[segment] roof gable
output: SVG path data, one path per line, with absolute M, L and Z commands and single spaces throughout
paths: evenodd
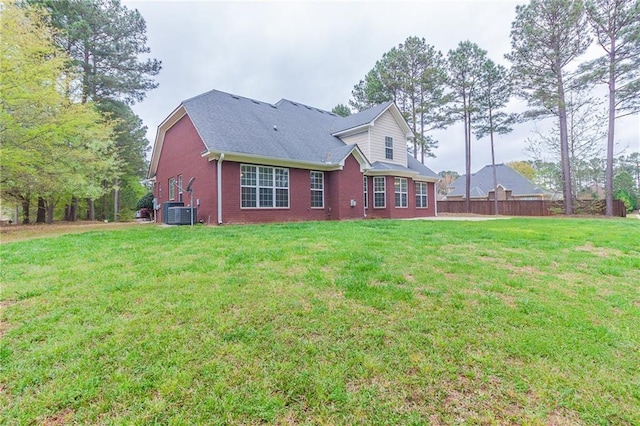
M 331 133 L 335 136 L 346 136 L 360 132 L 369 126 L 373 126 L 376 120 L 386 112 L 389 111 L 404 134 L 410 137 L 414 137 L 412 131 L 398 108 L 392 100 L 363 111 L 344 117 L 338 117 L 333 124 Z

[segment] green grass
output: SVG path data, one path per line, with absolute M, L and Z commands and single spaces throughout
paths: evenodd
M 370 221 L 212 227 L 141 227 L 103 232 L 97 231 L 0 245 L 1 269 L 0 424 L 262 424 L 494 424 L 640 424 L 640 221 L 581 219 L 513 219 L 487 222 Z

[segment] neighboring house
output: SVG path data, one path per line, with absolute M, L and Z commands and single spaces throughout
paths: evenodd
M 541 188 L 512 168 L 504 164 L 496 164 L 496 171 L 498 186 L 498 200 L 524 200 L 551 199 L 553 194 Z M 495 191 L 493 181 L 493 165 L 488 165 L 471 175 L 471 181 L 470 198 L 478 200 L 493 200 Z M 447 194 L 446 199 L 449 200 L 464 199 L 466 195 L 466 175 L 462 175 L 451 184 L 451 191 Z
M 214 90 L 182 102 L 159 126 L 150 164 L 149 177 L 153 182 L 158 221 L 164 221 L 162 205 L 168 202 L 182 201 L 188 206 L 191 197 L 183 191 L 190 179 L 195 178 L 192 188 L 197 212 L 196 221 L 210 224 L 280 221 L 328 220 L 366 218 L 407 218 L 437 215 L 434 186 L 439 176 L 407 154 L 407 141 L 413 138 L 412 132 L 395 104 L 388 102 L 347 117 L 341 117 L 326 111 L 284 99 L 271 104 Z

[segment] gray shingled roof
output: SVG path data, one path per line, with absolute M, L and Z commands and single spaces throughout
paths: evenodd
M 422 164 L 411 155 L 407 153 L 408 167 L 396 164 L 379 161 L 374 162 L 372 165 L 372 171 L 393 171 L 409 173 L 417 173 L 421 176 L 426 177 L 437 179 L 440 177 L 427 167 Z
M 214 152 L 232 152 L 311 162 L 326 162 L 328 158 L 335 158 L 335 150 L 344 148 L 345 144 L 338 138 L 331 135 L 332 124 L 340 117 L 325 111 L 284 100 L 275 105 L 218 91 L 213 90 L 183 102 L 184 107 L 208 149 Z
M 539 187 L 512 168 L 504 164 L 496 164 L 496 172 L 498 184 L 507 190 L 511 190 L 513 196 L 517 196 L 539 194 L 548 194 L 548 192 Z M 481 196 L 486 197 L 489 192 L 493 190 L 493 169 L 491 165 L 487 165 L 475 173 L 471 175 L 471 196 Z M 446 196 L 465 196 L 465 174 L 451 184 L 453 190 Z
M 394 101 L 389 101 L 358 113 L 347 116 L 335 121 L 334 125 L 332 129 L 332 133 L 337 133 L 354 128 L 370 123 L 372 121 L 392 104 Z
M 430 178 L 439 179 L 439 177 L 436 173 L 416 159 L 412 155 L 408 154 L 407 156 L 409 169 L 413 170 L 418 172 L 420 176 L 428 177 Z

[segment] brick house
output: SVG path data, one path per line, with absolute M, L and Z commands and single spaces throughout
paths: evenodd
M 164 221 L 162 205 L 182 201 L 188 207 L 191 197 L 183 191 L 193 177 L 192 193 L 197 212 L 196 221 L 208 224 L 286 221 L 359 219 L 364 218 L 405 218 L 435 216 L 437 209 L 435 202 L 435 182 L 439 179 L 435 173 L 407 154 L 407 141 L 413 138 L 412 132 L 395 104 L 388 102 L 347 117 L 341 117 L 326 111 L 284 99 L 271 104 L 214 90 L 182 102 L 159 126 L 151 158 L 149 177 L 153 182 L 157 221 Z

